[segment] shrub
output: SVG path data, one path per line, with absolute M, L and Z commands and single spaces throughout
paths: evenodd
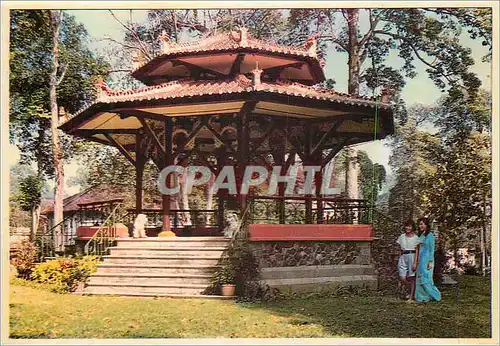
M 11 259 L 11 263 L 17 271 L 19 277 L 24 278 L 29 278 L 35 265 L 35 263 L 37 256 L 37 249 L 34 243 L 27 240 L 23 240 L 25 241 L 20 242 L 13 253 L 13 258 Z
M 464 272 L 462 272 L 466 275 L 480 275 L 482 274 L 480 268 L 474 265 L 468 265 L 468 264 L 463 267 Z
M 260 270 L 258 261 L 245 238 L 239 238 L 232 242 L 225 251 L 219 263 L 219 267 L 214 273 L 211 280 L 211 285 L 206 293 L 214 294 L 218 291 L 221 285 L 232 284 L 236 284 L 236 295 L 242 300 L 250 301 L 257 300 L 269 300 L 274 292 L 268 287 L 259 283 Z
M 91 274 L 97 270 L 98 258 L 94 256 L 86 256 L 78 259 L 70 257 L 60 257 L 54 260 L 49 261 L 40 264 L 35 267 L 32 276 L 33 279 L 40 283 L 44 283 L 52 285 L 53 287 L 52 291 L 59 293 L 67 293 L 75 290 L 79 282 L 85 282 Z

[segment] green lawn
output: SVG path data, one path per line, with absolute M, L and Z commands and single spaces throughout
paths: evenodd
M 168 299 L 151 299 L 108 297 L 93 297 L 55 294 L 43 290 L 20 286 L 11 286 L 10 315 L 10 338 L 189 338 L 238 337 L 242 338 L 293 337 L 373 337 L 490 338 L 490 281 L 480 277 L 465 276 L 460 278 L 459 289 L 448 287 L 443 289 L 443 301 L 438 303 L 412 304 L 393 297 L 379 295 L 334 297 L 304 297 L 269 303 L 251 304 L 228 301 Z

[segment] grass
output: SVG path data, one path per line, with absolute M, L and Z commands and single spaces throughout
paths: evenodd
M 447 287 L 442 289 L 443 299 L 440 303 L 411 304 L 394 297 L 375 294 L 352 296 L 316 296 L 300 297 L 277 302 L 252 304 L 228 301 L 178 299 L 148 299 L 117 297 L 98 297 L 55 294 L 44 290 L 26 286 L 12 285 L 10 303 L 10 338 L 202 338 L 227 337 L 231 338 L 310 337 L 389 337 L 462 338 L 491 338 L 490 309 L 490 280 L 480 277 L 464 276 L 459 278 L 459 288 Z

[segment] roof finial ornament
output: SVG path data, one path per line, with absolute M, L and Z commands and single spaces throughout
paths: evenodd
M 320 33 L 316 33 L 308 38 L 305 43 L 304 46 L 308 51 L 309 55 L 313 57 L 317 57 L 317 41 L 320 35 L 318 34 Z
M 387 85 L 383 87 L 381 91 L 380 100 L 383 103 L 390 103 L 392 98 L 394 94 L 393 90 L 388 86 Z
M 62 123 L 68 120 L 69 116 L 69 115 L 65 110 L 63 106 L 59 107 L 58 115 L 59 117 L 59 122 Z
M 256 64 L 256 68 L 251 71 L 251 72 L 253 76 L 252 81 L 254 90 L 258 89 L 261 85 L 261 75 L 263 71 L 264 70 L 259 69 L 258 62 L 257 60 Z
M 239 32 L 239 38 L 236 40 L 238 41 L 240 46 L 243 47 L 247 47 L 248 45 L 248 28 L 247 28 L 243 26 L 236 27 Z
M 107 84 L 101 76 L 99 76 L 94 84 L 97 94 L 97 101 L 101 101 L 105 100 L 108 96 L 108 92 L 111 90 Z
M 162 54 L 164 54 L 168 53 L 169 48 L 171 48 L 171 45 L 170 40 L 165 30 L 162 30 L 161 34 L 159 36 L 161 51 Z
M 139 51 L 137 50 L 132 53 L 132 58 L 133 68 L 134 70 L 137 69 L 143 65 L 145 61 L 144 59 L 144 55 Z

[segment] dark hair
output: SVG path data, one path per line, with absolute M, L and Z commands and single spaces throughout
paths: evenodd
M 416 232 L 417 227 L 416 226 L 415 222 L 412 220 L 411 219 L 407 220 L 404 224 L 404 227 L 409 226 L 411 227 L 413 232 Z
M 422 222 L 426 225 L 426 232 L 425 234 L 429 233 L 430 231 L 431 233 L 431 229 L 430 220 L 428 218 L 422 217 L 421 219 L 420 217 L 417 221 L 418 225 L 421 221 Z

